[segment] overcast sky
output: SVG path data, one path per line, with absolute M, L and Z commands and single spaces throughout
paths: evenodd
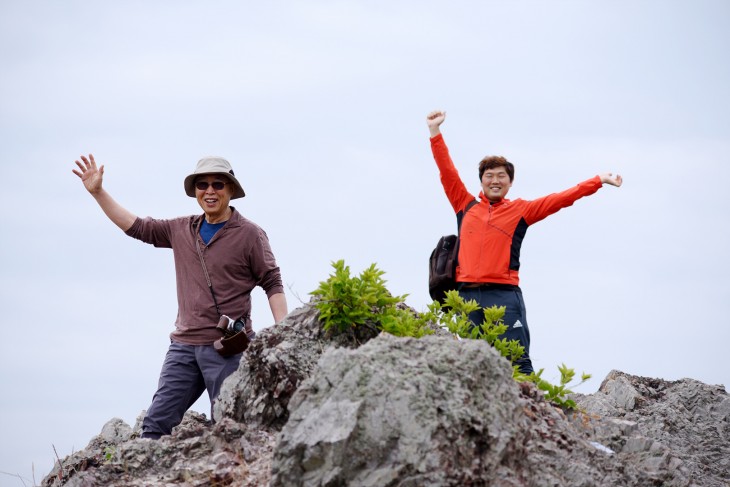
M 688 378 L 728 386 L 729 299 L 730 197 L 730 3 L 723 1 L 546 1 L 493 2 L 370 1 L 248 2 L 138 1 L 120 2 L 3 0 L 0 4 L 0 125 L 0 161 L 8 186 L 0 193 L 6 213 L 2 240 L 0 294 L 0 486 L 32 485 L 51 471 L 56 450 L 61 457 L 83 448 L 111 417 L 131 423 L 150 404 L 177 310 L 172 253 L 128 238 L 108 220 L 72 173 L 74 159 L 91 152 L 105 167 L 105 188 L 136 215 L 166 218 L 201 212 L 183 190 L 183 180 L 205 154 L 229 158 L 248 196 L 233 206 L 266 230 L 282 271 L 290 309 L 297 308 L 330 273 L 332 260 L 345 259 L 355 274 L 377 262 L 394 294 L 408 294 L 407 303 L 421 311 L 428 305 L 427 259 L 438 237 L 455 231 L 455 220 L 431 156 L 425 114 L 436 108 L 448 111 L 442 132 L 468 189 L 478 193 L 477 162 L 487 154 L 502 154 L 516 164 L 516 179 L 508 197 L 530 199 L 564 189 L 604 171 L 623 174 L 623 188 L 606 187 L 530 228 L 523 245 L 521 276 L 531 334 L 533 364 L 554 381 L 561 362 L 595 377 L 579 391 L 593 393 L 610 370 L 670 380 Z M 255 291 L 253 317 L 257 330 L 273 324 L 263 291 Z M 193 408 L 207 414 L 210 404 L 205 396 Z

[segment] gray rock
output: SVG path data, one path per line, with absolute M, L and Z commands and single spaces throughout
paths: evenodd
M 518 389 L 511 379 L 511 367 L 483 342 L 458 342 L 444 338 L 404 339 L 383 335 L 356 350 L 328 349 L 323 356 L 314 375 L 299 388 L 290 404 L 290 418 L 281 433 L 274 460 L 272 485 L 439 485 L 456 473 L 467 482 L 471 476 L 470 467 L 476 462 L 481 470 L 496 472 L 501 458 L 517 447 L 522 439 L 517 430 L 509 427 L 520 415 L 521 405 Z M 461 367 L 467 362 L 478 363 L 465 374 Z M 489 451 L 492 455 L 476 454 Z
M 272 464 L 272 486 L 380 486 L 523 485 L 546 486 L 569 485 L 646 485 L 652 476 L 631 465 L 622 465 L 584 439 L 560 410 L 545 402 L 532 385 L 514 383 L 510 364 L 484 342 L 427 337 L 419 340 L 382 335 L 356 350 L 328 349 L 309 379 L 303 382 L 291 400 L 289 421 L 282 429 Z
M 97 443 L 98 437 L 94 439 L 86 449 L 63 460 L 63 469 L 56 467 L 42 482 L 42 486 L 72 486 L 76 487 L 113 486 L 142 487 L 176 485 L 194 486 L 213 485 L 268 485 L 270 474 L 270 461 L 275 441 L 275 435 L 263 431 L 246 429 L 245 425 L 226 419 L 214 425 L 210 425 L 203 415 L 189 411 L 180 425 L 174 429 L 173 434 L 156 441 L 145 439 L 131 438 L 114 443 Z
M 292 312 L 282 324 L 260 332 L 245 355 L 237 372 L 226 380 L 214 409 L 215 422 L 190 411 L 171 435 L 155 441 L 138 438 L 143 412 L 132 429 L 117 418 L 109 421 L 84 449 L 61 460 L 43 481 L 43 486 L 302 485 L 420 486 L 425 485 L 574 486 L 730 486 L 730 399 L 723 388 L 688 379 L 670 382 L 612 371 L 595 394 L 574 396 L 581 410 L 569 413 L 547 402 L 533 385 L 513 382 L 509 364 L 483 342 L 457 341 L 443 331 L 419 340 L 375 335 L 369 327 L 356 333 L 333 336 L 323 331 L 311 304 Z
M 318 313 L 313 306 L 305 306 L 294 311 L 279 325 L 261 331 L 245 353 L 238 370 L 225 380 L 213 409 L 214 420 L 228 418 L 251 425 L 267 428 L 280 428 L 288 418 L 287 405 L 292 395 L 304 378 L 308 377 L 326 345 L 322 328 L 317 318 Z
M 729 398 L 723 386 L 712 386 L 690 379 L 672 381 L 634 376 L 616 371 L 611 371 L 596 394 L 576 397 L 577 402 L 592 418 L 586 432 L 597 441 L 616 451 L 619 459 L 628 464 L 634 464 L 649 473 L 652 479 L 674 485 L 730 486 L 730 417 L 727 411 Z M 608 402 L 616 407 L 605 407 Z
M 132 436 L 132 428 L 119 418 L 113 418 L 104 425 L 100 434 L 101 439 L 114 444 L 119 443 L 128 439 Z

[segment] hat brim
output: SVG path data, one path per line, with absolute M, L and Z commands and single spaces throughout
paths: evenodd
M 196 179 L 200 176 L 211 175 L 218 175 L 226 178 L 234 185 L 234 190 L 231 199 L 237 199 L 245 196 L 245 193 L 240 183 L 234 176 L 229 173 L 223 172 L 207 172 L 205 173 L 197 173 L 191 174 L 185 178 L 184 183 L 185 192 L 190 197 L 195 197 L 195 188 L 194 184 Z

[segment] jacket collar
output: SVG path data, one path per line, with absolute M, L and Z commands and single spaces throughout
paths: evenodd
M 231 206 L 232 213 L 230 218 L 226 222 L 225 227 L 235 227 L 240 226 L 244 218 L 235 208 Z M 201 214 L 194 217 L 192 223 L 193 227 L 196 228 L 204 221 L 205 214 Z
M 511 200 L 504 198 L 498 202 L 496 203 L 492 203 L 484 196 L 483 192 L 480 191 L 479 196 L 480 201 L 485 203 L 493 207 L 498 207 L 510 202 Z

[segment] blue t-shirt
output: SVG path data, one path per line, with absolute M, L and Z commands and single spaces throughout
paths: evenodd
M 200 234 L 205 244 L 207 245 L 218 230 L 224 226 L 226 222 L 224 222 L 213 224 L 208 223 L 203 217 L 203 221 L 200 230 Z

